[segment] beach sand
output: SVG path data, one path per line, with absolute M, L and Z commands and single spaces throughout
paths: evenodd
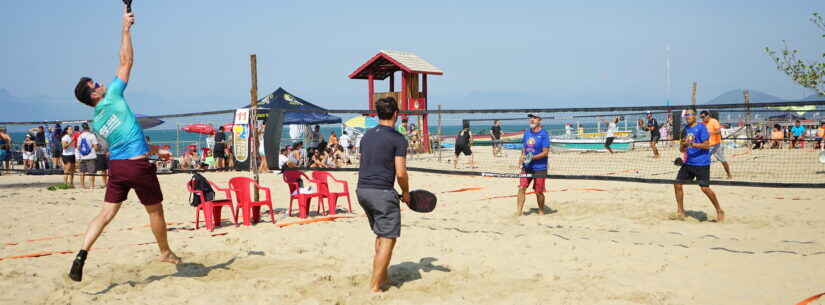
M 58 253 L 38 258 L 0 259 L 0 304 L 327 304 L 791 304 L 825 290 L 825 208 L 822 189 L 793 189 L 714 186 L 728 219 L 716 224 L 713 208 L 696 186 L 686 186 L 686 208 L 690 217 L 682 221 L 670 219 L 675 209 L 672 185 L 615 182 L 558 180 L 548 182 L 550 215 L 537 216 L 534 196 L 528 196 L 525 216 L 514 218 L 516 179 L 440 175 L 411 172 L 411 186 L 439 193 L 439 207 L 431 214 L 418 214 L 403 208 L 403 228 L 390 267 L 391 288 L 379 296 L 368 293 L 374 237 L 354 197 L 352 214 L 344 213 L 346 199 L 339 200 L 339 215 L 356 217 L 280 228 L 268 222 L 249 227 L 225 225 L 212 232 L 193 229 L 194 212 L 184 187 L 190 174 L 159 175 L 163 188 L 170 243 L 185 263 L 178 266 L 156 262 L 157 250 L 145 213 L 132 192 L 121 210 L 89 255 L 82 283 L 71 282 L 66 276 L 74 255 Z M 0 175 L 0 207 L 6 214 L 0 228 L 0 258 L 52 251 L 76 251 L 81 245 L 81 234 L 103 203 L 104 189 L 49 191 L 45 187 L 62 182 L 62 176 Z M 262 184 L 271 187 L 279 224 L 297 221 L 297 217 L 286 217 L 287 189 L 278 174 L 262 174 Z M 209 179 L 225 186 L 229 178 L 248 173 L 206 173 Z M 343 171 L 334 175 L 349 182 L 353 196 L 357 174 Z M 415 166 L 435 165 L 435 160 L 410 161 Z

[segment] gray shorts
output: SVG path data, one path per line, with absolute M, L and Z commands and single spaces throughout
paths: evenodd
M 713 146 L 711 146 L 710 151 L 711 155 L 716 157 L 715 158 L 720 162 L 726 162 L 726 160 L 724 152 L 724 147 L 721 143 Z
M 88 160 L 81 160 L 79 163 L 79 171 L 82 173 L 95 173 L 96 171 L 96 159 L 92 159 Z
M 368 218 L 370 227 L 377 236 L 388 238 L 396 238 L 400 237 L 401 219 L 399 203 L 400 204 L 397 192 L 391 189 L 364 189 L 358 188 L 356 192 L 359 203 L 365 212 Z

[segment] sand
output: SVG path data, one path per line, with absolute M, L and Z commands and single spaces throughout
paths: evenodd
M 189 174 L 161 175 L 171 245 L 186 263 L 176 266 L 155 261 L 157 253 L 144 211 L 133 193 L 90 254 L 83 283 L 72 282 L 65 277 L 74 254 L 54 254 L 40 257 L 0 260 L 0 304 L 336 304 L 791 304 L 824 290 L 825 266 L 825 191 L 818 189 L 789 189 L 715 186 L 729 220 L 715 224 L 713 208 L 695 185 L 686 187 L 686 206 L 690 217 L 682 221 L 669 219 L 675 209 L 671 185 L 559 180 L 548 183 L 551 214 L 538 217 L 534 196 L 528 196 L 526 216 L 514 217 L 515 198 L 505 196 L 516 194 L 516 180 L 412 173 L 412 186 L 437 191 L 440 201 L 435 213 L 419 214 L 404 209 L 402 232 L 390 268 L 392 287 L 380 296 L 367 293 L 374 235 L 354 197 L 352 214 L 344 213 L 345 199 L 339 201 L 339 213 L 356 217 L 280 228 L 268 222 L 248 227 L 225 225 L 212 232 L 201 229 L 193 232 L 194 209 L 189 206 L 184 186 Z M 49 251 L 76 251 L 82 242 L 78 236 L 103 203 L 104 189 L 49 191 L 45 187 L 61 182 L 61 176 L 38 176 L 0 175 L 0 206 L 6 215 L 0 227 L 0 258 Z M 297 217 L 286 217 L 287 192 L 279 174 L 262 174 L 262 183 L 272 189 L 279 224 L 297 221 Z M 222 185 L 238 173 L 209 173 L 205 176 Z M 334 173 L 355 187 L 356 173 Z M 410 165 L 435 165 L 436 160 L 421 158 Z M 459 192 L 448 192 L 466 188 L 481 188 Z

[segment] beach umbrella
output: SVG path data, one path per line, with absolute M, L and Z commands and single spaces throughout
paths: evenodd
M 187 125 L 182 128 L 183 131 L 194 133 L 198 133 L 208 135 L 215 133 L 215 130 L 211 125 L 200 123 L 196 124 L 193 124 Z
M 369 116 L 365 116 L 361 115 L 362 116 L 357 116 L 350 119 L 345 122 L 344 125 L 350 127 L 363 128 L 367 129 L 368 128 L 372 128 L 378 125 L 378 120 L 373 117 Z
M 136 119 L 137 117 L 138 122 L 142 129 L 149 129 L 160 125 L 164 123 L 164 121 L 159 119 L 140 114 L 136 114 Z
M 226 132 L 231 132 L 233 127 L 236 124 L 232 123 L 228 123 L 223 125 L 222 126 Z

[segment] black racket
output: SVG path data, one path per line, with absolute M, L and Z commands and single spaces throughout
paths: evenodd
M 132 1 L 133 0 L 122 0 L 124 4 L 125 4 L 127 9 L 127 13 L 131 13 L 132 11 L 131 7 Z
M 410 202 L 407 202 L 407 206 L 412 210 L 416 212 L 423 213 L 428 213 L 434 210 L 437 203 L 437 199 L 436 195 L 431 192 L 424 190 L 415 190 L 410 192 Z M 401 195 L 398 196 L 401 198 Z

